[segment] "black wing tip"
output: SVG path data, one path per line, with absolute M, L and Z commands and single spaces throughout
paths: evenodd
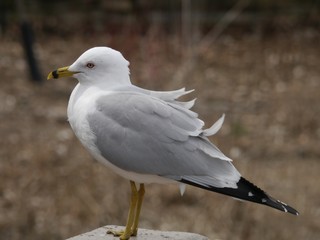
M 285 203 L 279 200 L 276 200 L 271 197 L 270 198 L 267 194 L 266 196 L 267 196 L 266 198 L 262 198 L 261 203 L 261 204 L 274 208 L 283 212 L 292 214 L 298 216 L 299 214 L 299 212 L 292 207 Z
M 284 212 L 285 212 L 298 216 L 299 214 L 299 212 L 297 210 L 283 202 L 279 200 L 276 200 L 276 203 L 282 207 L 280 208 L 276 208 L 278 209 Z
M 242 177 L 241 177 L 237 184 L 237 188 L 219 188 L 212 186 L 204 186 L 182 178 L 180 182 L 191 185 L 211 191 L 219 193 L 233 197 L 253 202 L 271 207 L 281 211 L 290 213 L 294 215 L 299 215 L 299 212 L 290 206 L 278 200 L 276 200 L 269 196 L 262 190 L 249 181 Z
M 244 178 L 242 176 L 237 184 L 239 188 L 242 188 L 250 192 L 252 191 L 254 196 L 256 193 L 257 197 L 254 199 L 245 199 L 251 201 L 268 206 L 287 213 L 290 213 L 297 216 L 299 215 L 299 212 L 292 207 L 285 203 L 279 200 L 276 200 L 268 195 L 268 194 L 258 187 Z M 249 190 L 252 189 L 251 191 Z

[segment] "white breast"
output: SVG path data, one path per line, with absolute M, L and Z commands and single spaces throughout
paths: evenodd
M 83 145 L 91 152 L 94 151 L 98 151 L 94 143 L 95 139 L 94 135 L 90 129 L 87 117 L 88 114 L 95 109 L 95 103 L 96 99 L 100 97 L 103 93 L 103 91 L 99 91 L 97 88 L 91 87 L 83 87 L 82 85 L 78 84 L 72 93 L 69 101 L 68 108 L 68 120 L 74 132 Z

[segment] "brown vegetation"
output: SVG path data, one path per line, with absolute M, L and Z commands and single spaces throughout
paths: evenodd
M 145 88 L 167 90 L 185 86 L 189 89 L 196 89 L 192 96 L 198 98 L 195 109 L 208 124 L 214 122 L 222 113 L 226 113 L 226 120 L 221 132 L 212 139 L 226 154 L 234 159 L 234 163 L 244 176 L 277 198 L 289 203 L 300 211 L 301 215 L 297 217 L 255 204 L 238 202 L 228 197 L 188 187 L 185 195 L 181 198 L 177 186 L 148 185 L 141 217 L 141 227 L 146 228 L 196 232 L 214 239 L 319 239 L 320 233 L 320 176 L 319 148 L 320 132 L 320 93 L 320 61 L 319 32 L 309 29 L 274 34 L 266 38 L 257 33 L 240 35 L 224 34 L 207 49 L 197 49 L 199 53 L 187 75 L 179 72 L 186 70 L 180 67 L 187 57 L 179 39 L 174 36 L 168 36 L 153 28 L 144 37 L 126 32 L 117 35 L 77 36 L 68 39 L 43 37 L 36 46 L 41 66 L 45 72 L 70 64 L 85 50 L 95 45 L 107 45 L 120 50 L 131 63 L 131 75 L 134 83 Z M 63 239 L 108 224 L 125 224 L 129 199 L 129 183 L 94 161 L 76 139 L 68 124 L 66 117 L 66 108 L 69 95 L 76 83 L 73 79 L 47 81 L 39 86 L 27 81 L 28 74 L 21 47 L 17 39 L 1 38 L 0 43 L 1 88 L 0 93 L 0 134 L 0 239 L 24 240 Z

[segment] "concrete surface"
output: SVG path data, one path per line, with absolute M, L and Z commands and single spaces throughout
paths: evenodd
M 130 240 L 151 240 L 149 239 L 156 240 L 208 240 L 208 238 L 204 236 L 198 234 L 183 232 L 165 231 L 161 231 L 142 229 L 139 228 L 138 235 L 135 237 L 131 237 Z M 121 226 L 106 225 L 108 226 L 105 226 L 83 234 L 66 239 L 69 240 L 115 240 L 120 238 L 118 237 L 114 237 L 114 236 L 110 234 L 106 234 L 106 232 L 110 229 L 115 229 L 120 230 L 125 228 Z

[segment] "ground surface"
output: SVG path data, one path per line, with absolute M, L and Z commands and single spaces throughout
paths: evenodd
M 144 229 L 139 229 L 138 234 L 137 236 L 134 236 L 129 239 L 136 240 L 136 239 L 143 240 L 151 240 L 149 239 L 158 240 L 169 240 L 167 239 L 176 240 L 208 240 L 208 238 L 200 235 L 198 234 L 182 232 L 166 231 L 160 231 Z M 68 240 L 117 240 L 120 238 L 112 235 L 113 234 L 108 234 L 107 232 L 111 230 L 122 231 L 124 228 L 124 226 L 120 226 L 108 225 L 103 227 L 102 227 L 86 233 L 67 239 Z
M 189 98 L 198 97 L 195 109 L 209 125 L 226 112 L 226 119 L 223 128 L 212 140 L 229 156 L 234 159 L 234 163 L 243 175 L 275 197 L 289 203 L 300 211 L 301 215 L 297 217 L 255 204 L 239 202 L 224 196 L 188 187 L 185 195 L 181 198 L 177 186 L 150 185 L 146 187 L 146 196 L 141 217 L 141 227 L 152 229 L 196 232 L 209 237 L 218 236 L 222 239 L 319 239 L 320 235 L 320 176 L 319 148 L 320 132 L 320 57 L 319 32 L 305 29 L 287 33 L 277 33 L 266 38 L 257 34 L 247 34 L 235 36 L 225 34 L 207 49 L 195 48 L 199 54 L 194 66 L 187 73 L 180 67 L 185 57 L 180 42 L 173 37 L 151 32 L 142 37 L 124 33 L 120 36 L 82 36 L 65 39 L 55 38 L 39 38 L 36 46 L 41 66 L 44 73 L 72 63 L 84 50 L 97 45 L 108 45 L 122 51 L 131 64 L 132 79 L 135 84 L 149 89 L 166 90 L 183 87 L 197 89 Z M 66 119 L 66 108 L 69 95 L 76 83 L 74 79 L 63 79 L 36 85 L 28 81 L 28 73 L 19 40 L 4 38 L 0 39 L 0 123 L 0 239 L 18 240 L 63 239 L 109 224 L 125 224 L 129 198 L 129 183 L 94 161 L 75 138 Z

